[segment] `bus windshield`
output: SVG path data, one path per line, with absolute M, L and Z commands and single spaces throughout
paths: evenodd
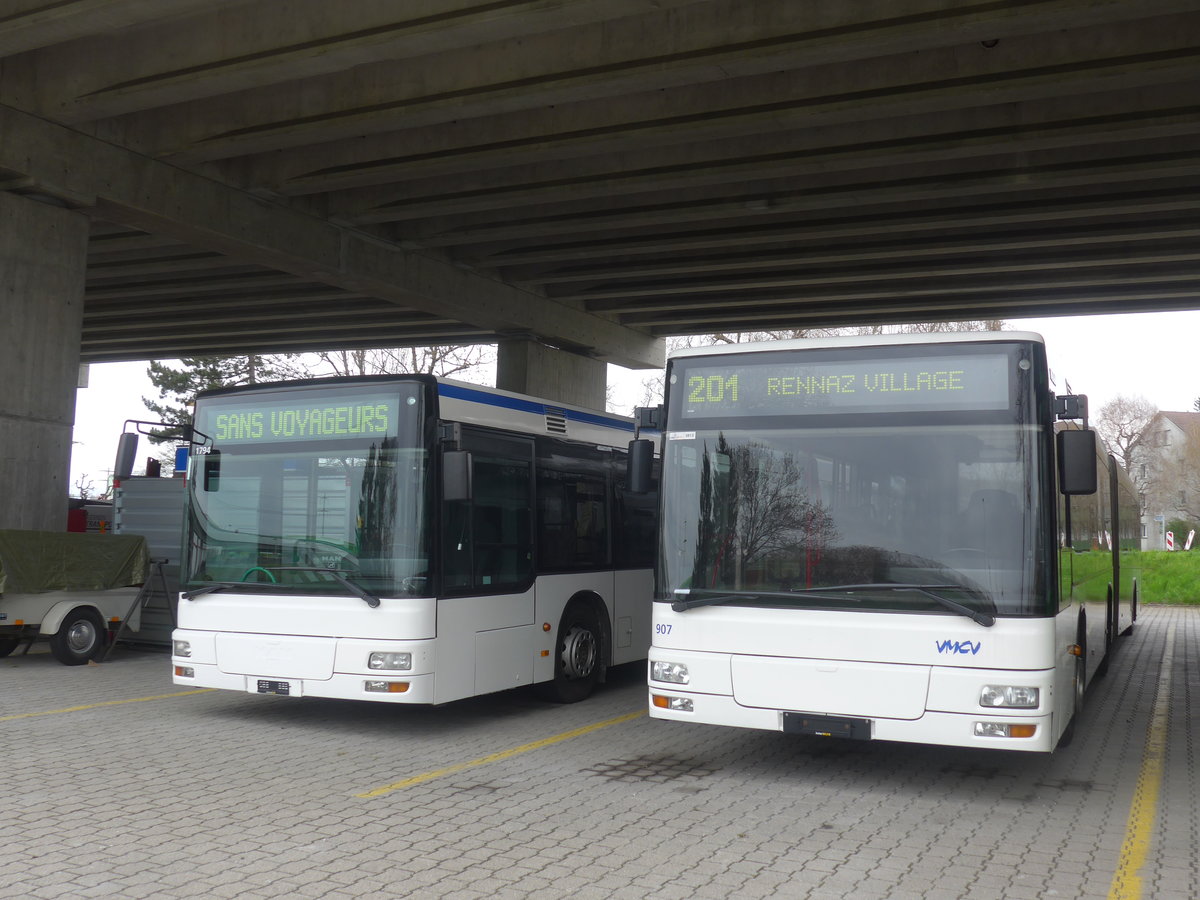
M 428 453 L 422 441 L 422 384 L 393 382 L 369 386 L 294 388 L 286 392 L 226 393 L 198 399 L 195 426 L 207 443 L 195 447 L 190 465 L 182 583 L 186 589 L 216 584 L 243 585 L 252 592 L 286 584 L 289 593 L 346 593 L 346 582 L 382 597 L 428 594 Z
M 871 610 L 938 609 L 934 593 L 973 609 L 994 614 L 1032 614 L 1038 541 L 1035 515 L 1025 515 L 1038 507 L 1036 431 L 1028 426 L 996 425 L 965 428 L 950 426 L 698 431 L 668 438 L 664 471 L 664 536 L 661 579 L 667 599 L 712 593 L 736 595 L 732 603 Z M 910 585 L 914 590 L 895 590 L 894 585 Z

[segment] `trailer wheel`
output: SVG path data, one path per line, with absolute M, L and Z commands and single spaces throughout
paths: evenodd
M 50 637 L 51 652 L 60 663 L 71 666 L 82 665 L 99 655 L 105 646 L 106 632 L 99 616 L 93 609 L 80 607 L 69 612 L 62 622 L 58 631 Z
M 542 685 L 542 692 L 547 698 L 560 703 L 574 703 L 589 697 L 600 679 L 604 666 L 602 658 L 603 636 L 599 622 L 593 610 L 584 603 L 572 602 L 565 611 L 559 626 L 555 650 L 555 667 L 553 680 Z
M 20 638 L 0 638 L 0 658 L 7 657 L 16 649 L 20 642 Z

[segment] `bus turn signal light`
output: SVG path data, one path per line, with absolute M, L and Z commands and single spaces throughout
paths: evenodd
M 406 682 L 375 680 L 369 680 L 365 682 L 365 689 L 367 692 L 380 693 L 404 693 L 408 691 L 410 684 Z
M 665 696 L 652 694 L 651 699 L 652 705 L 657 708 L 687 712 L 693 712 L 693 701 L 689 698 Z

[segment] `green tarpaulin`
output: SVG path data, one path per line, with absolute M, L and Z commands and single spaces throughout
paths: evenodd
M 146 577 L 149 560 L 145 538 L 139 535 L 119 535 L 47 532 L 23 530 L 0 530 L 0 593 L 40 593 L 58 590 L 101 590 L 142 584 Z

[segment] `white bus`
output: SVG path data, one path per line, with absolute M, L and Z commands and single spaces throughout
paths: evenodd
M 1084 426 L 1061 420 L 1086 417 L 1086 398 L 1053 395 L 1041 336 L 1015 332 L 839 338 L 685 350 L 669 361 L 662 450 L 661 533 L 649 668 L 650 714 L 655 718 L 817 735 L 1050 752 L 1068 734 L 1090 679 L 1104 668 L 1117 633 L 1133 628 L 1140 514 L 1129 480 Z
M 649 641 L 656 497 L 624 490 L 626 444 L 634 429 L 631 420 L 431 376 L 391 376 L 317 380 L 216 390 L 198 395 L 188 476 L 178 626 L 173 635 L 174 683 L 255 693 L 434 704 L 540 682 L 551 697 L 567 703 L 585 698 L 613 664 L 645 659 Z

